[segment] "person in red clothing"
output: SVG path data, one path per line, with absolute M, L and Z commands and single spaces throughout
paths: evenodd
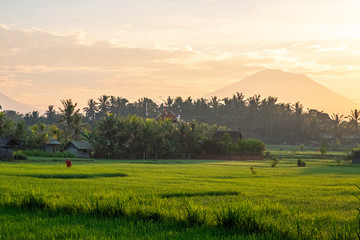
M 70 158 L 67 158 L 66 162 L 66 166 L 69 167 L 73 166 L 72 165 L 72 163 L 70 159 Z

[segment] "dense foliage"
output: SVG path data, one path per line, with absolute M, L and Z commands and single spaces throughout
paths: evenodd
M 213 142 L 209 137 L 219 125 L 235 130 L 240 129 L 245 139 L 259 139 L 267 144 L 299 144 L 323 146 L 330 150 L 336 150 L 347 147 L 355 147 L 360 140 L 359 125 L 360 115 L 356 109 L 347 116 L 336 114 L 331 115 L 312 109 L 305 111 L 300 103 L 290 104 L 278 103 L 276 97 L 269 97 L 261 99 L 259 95 L 255 95 L 246 99 L 243 94 L 237 93 L 231 98 L 219 99 L 215 97 L 209 99 L 175 98 L 168 97 L 162 104 L 156 104 L 152 99 L 142 98 L 132 103 L 125 98 L 104 95 L 95 100 L 91 98 L 83 109 L 83 114 L 71 99 L 61 101 L 62 105 L 57 112 L 51 104 L 43 116 L 36 111 L 22 115 L 12 111 L 6 111 L 0 112 L 0 137 L 12 137 L 33 149 L 40 148 L 51 138 L 57 139 L 64 145 L 71 139 L 79 140 L 85 139 L 95 146 L 95 155 L 105 157 L 157 158 L 168 157 L 182 157 L 189 158 L 195 151 L 219 151 L 233 153 L 247 154 L 244 150 L 244 145 L 251 144 L 251 140 L 240 142 L 234 145 L 225 143 Z M 177 125 L 164 121 L 160 122 L 153 120 L 166 111 L 171 111 L 180 116 L 183 121 Z M 258 152 L 263 151 L 261 144 L 256 147 Z
M 134 115 L 126 117 L 121 117 L 118 115 L 108 114 L 100 121 L 92 134 L 87 137 L 92 142 L 95 149 L 95 153 L 97 157 L 114 158 L 141 158 L 145 159 L 170 158 L 190 158 L 196 152 L 201 151 L 207 139 L 212 138 L 217 126 L 192 121 L 188 122 L 180 122 L 175 124 L 169 120 L 162 120 L 158 121 L 154 119 L 147 119 Z

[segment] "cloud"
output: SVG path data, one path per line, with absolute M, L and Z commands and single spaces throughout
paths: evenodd
M 78 100 L 80 105 L 85 105 L 87 100 L 105 94 L 121 96 L 134 100 L 144 96 L 156 99 L 160 96 L 177 95 L 199 97 L 242 79 L 249 75 L 266 68 L 277 68 L 289 71 L 308 74 L 312 77 L 326 83 L 332 79 L 343 77 L 350 80 L 360 73 L 360 55 L 356 53 L 357 49 L 357 42 L 325 42 L 309 41 L 263 44 L 249 44 L 223 47 L 217 46 L 199 49 L 197 45 L 190 43 L 177 46 L 171 43 L 159 42 L 153 47 L 132 46 L 122 45 L 115 41 L 89 38 L 86 34 L 80 32 L 65 36 L 38 30 L 24 30 L 12 29 L 0 24 L 0 89 L 12 98 L 24 98 L 18 101 L 31 103 L 40 108 L 45 108 L 50 104 L 56 105 L 60 99 L 71 98 Z M 176 29 L 174 34 L 183 33 L 181 29 Z
M 315 51 L 318 52 L 330 52 L 328 51 L 335 52 L 344 51 L 348 50 L 348 47 L 345 45 L 338 45 L 340 46 L 335 46 L 324 48 L 319 48 Z

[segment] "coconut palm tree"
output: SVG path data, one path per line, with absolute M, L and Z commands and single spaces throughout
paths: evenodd
M 97 99 L 99 100 L 98 107 L 98 112 L 99 118 L 97 119 L 100 119 L 106 116 L 107 113 L 110 109 L 110 97 L 106 95 L 103 95 Z
M 98 146 L 99 149 L 101 153 L 99 154 L 101 155 L 112 158 L 114 157 L 116 152 L 118 151 L 117 146 L 119 146 L 119 140 L 118 138 L 121 133 L 120 129 L 119 128 L 119 124 L 120 120 L 118 115 L 111 114 L 107 114 L 104 118 L 101 119 L 96 130 L 97 134 L 99 137 L 100 145 L 102 146 Z
M 360 114 L 359 110 L 355 109 L 356 110 L 351 110 L 351 112 L 347 117 L 349 120 L 350 127 L 354 130 L 356 135 L 360 134 L 359 133 L 359 128 Z
M 73 134 L 74 127 L 73 124 L 75 118 L 79 113 L 80 109 L 76 109 L 77 103 L 73 103 L 71 98 L 66 100 L 61 100 L 61 102 L 63 106 L 61 109 L 59 106 L 59 109 L 61 117 L 61 122 L 65 124 L 66 126 L 67 131 L 66 132 L 68 138 L 70 138 Z
M 55 108 L 54 110 L 54 105 L 49 105 L 48 108 L 45 113 L 46 121 L 47 124 L 51 124 L 50 125 L 55 123 L 58 122 L 58 118 Z
M 94 126 L 96 118 L 96 114 L 98 110 L 96 101 L 92 99 L 91 99 L 87 101 L 87 106 L 83 108 L 84 113 L 85 111 L 85 116 L 87 117 L 88 121 L 92 127 L 93 126 Z
M 258 124 L 259 116 L 258 116 L 260 104 L 260 95 L 255 95 L 253 96 L 248 98 L 247 101 L 247 121 L 248 125 L 249 137 L 253 137 L 256 133 L 255 134 L 256 127 Z
M 83 122 L 83 116 L 80 114 L 75 114 L 74 116 L 73 123 L 72 123 L 74 131 L 73 135 L 73 139 L 77 141 L 81 140 L 81 134 L 85 126 L 85 124 Z
M 330 117 L 332 126 L 333 126 L 333 135 L 336 139 L 340 139 L 341 137 L 340 131 L 340 127 L 343 121 L 344 117 L 344 115 L 340 115 L 338 112 L 337 114 L 333 113 Z

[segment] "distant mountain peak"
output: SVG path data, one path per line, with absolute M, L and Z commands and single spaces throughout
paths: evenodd
M 12 110 L 21 113 L 26 113 L 34 111 L 40 111 L 40 110 L 36 108 L 26 104 L 24 104 L 12 99 L 4 94 L 0 92 L 0 106 L 1 106 L 3 111 L 6 110 Z
M 216 96 L 220 98 L 231 97 L 234 93 L 239 92 L 243 93 L 246 97 L 250 97 L 257 93 L 263 98 L 270 96 L 277 97 L 279 102 L 286 103 L 293 103 L 300 102 L 305 108 L 316 109 L 330 114 L 333 113 L 339 113 L 346 114 L 350 112 L 350 110 L 360 108 L 360 106 L 346 98 L 315 81 L 303 74 L 299 74 L 276 69 L 265 69 L 249 76 L 240 81 L 220 89 L 205 96 L 206 97 Z

